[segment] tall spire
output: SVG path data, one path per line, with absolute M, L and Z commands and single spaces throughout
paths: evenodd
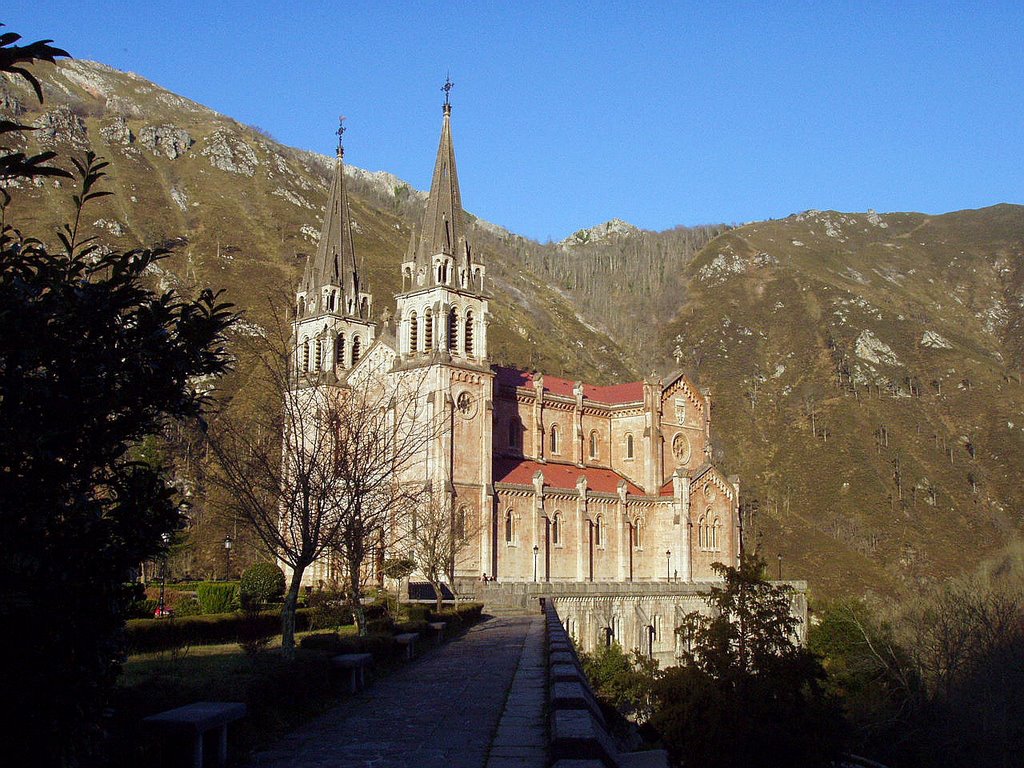
M 450 93 L 453 83 L 448 77 L 442 89 L 445 93 L 442 131 L 436 159 L 428 201 L 420 229 L 415 258 L 417 265 L 432 271 L 432 257 L 443 253 L 453 259 L 456 270 L 463 268 L 469 270 L 471 259 L 470 250 L 465 236 L 464 219 L 450 123 L 451 112 Z
M 324 286 L 335 286 L 342 289 L 342 296 L 337 309 L 343 314 L 360 315 L 359 293 L 361 289 L 352 235 L 350 211 L 345 182 L 343 136 L 345 129 L 343 116 L 339 119 L 338 142 L 333 177 L 320 238 L 316 254 L 307 261 L 302 286 L 307 295 L 317 295 Z

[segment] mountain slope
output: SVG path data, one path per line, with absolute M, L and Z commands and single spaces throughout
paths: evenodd
M 1022 270 L 1024 266 L 1024 207 L 1002 205 L 944 215 L 808 212 L 782 220 L 745 225 L 715 238 L 688 266 L 687 300 L 664 331 L 664 349 L 675 343 L 685 351 L 715 395 L 714 415 L 725 465 L 743 475 L 747 498 L 760 501 L 755 520 L 766 554 L 783 553 L 786 573 L 808 577 L 825 593 L 891 589 L 971 569 L 1019 533 L 1024 502 L 1024 388 L 1021 384 Z
M 473 241 L 486 264 L 494 298 L 489 336 L 495 361 L 603 383 L 686 367 L 714 394 L 715 459 L 742 478 L 742 496 L 759 507 L 747 529 L 770 560 L 782 553 L 784 575 L 809 579 L 816 594 L 892 592 L 970 569 L 1019 535 L 1024 507 L 1024 385 L 1024 207 L 1005 205 L 944 215 L 806 212 L 783 220 L 646 233 L 621 223 L 583 230 L 571 242 L 542 245 L 471 217 Z M 47 100 L 41 108 L 17 81 L 0 86 L 0 111 L 39 126 L 30 143 L 68 153 L 91 147 L 110 161 L 108 187 L 114 194 L 89 210 L 87 225 L 113 248 L 166 244 L 174 253 L 153 276 L 162 286 L 223 286 L 253 324 L 266 321 L 269 295 L 288 305 L 306 257 L 316 245 L 328 183 L 329 159 L 280 145 L 261 133 L 138 78 L 91 62 L 69 62 L 39 69 Z M 378 317 L 392 310 L 401 261 L 424 196 L 394 176 L 349 168 L 356 242 Z M 6 220 L 33 234 L 52 232 L 70 211 L 68 186 L 49 181 L 14 189 Z

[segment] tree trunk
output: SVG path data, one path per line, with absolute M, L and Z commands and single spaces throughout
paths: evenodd
M 283 604 L 281 617 L 282 623 L 282 653 L 285 659 L 291 661 L 295 659 L 295 619 L 299 592 L 304 571 L 304 565 L 293 569 L 292 578 Z
M 365 617 L 361 602 L 360 587 L 360 566 L 361 560 L 353 557 L 349 560 L 348 591 L 353 621 L 358 636 L 365 636 L 367 632 Z
M 435 612 L 440 613 L 443 608 L 443 598 L 440 579 L 432 579 L 430 583 L 435 592 L 436 604 Z

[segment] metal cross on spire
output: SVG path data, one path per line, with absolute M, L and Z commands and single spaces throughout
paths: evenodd
M 445 84 L 441 88 L 445 93 L 445 107 L 450 107 L 450 92 L 454 85 L 450 78 L 450 72 L 446 76 Z
M 343 135 L 346 130 L 344 123 L 347 117 L 343 116 L 339 116 L 339 126 L 336 132 L 338 137 L 338 144 L 337 151 L 340 156 L 343 152 Z

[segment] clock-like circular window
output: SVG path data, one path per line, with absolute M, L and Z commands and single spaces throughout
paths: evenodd
M 679 432 L 673 438 L 671 446 L 674 457 L 679 464 L 682 464 L 689 460 L 691 451 L 689 441 L 683 433 Z
M 456 399 L 456 408 L 459 414 L 465 418 L 469 418 L 474 415 L 476 408 L 476 404 L 474 398 L 466 391 L 461 391 Z
M 716 499 L 717 495 L 717 491 L 713 484 L 708 483 L 704 487 L 703 492 L 705 497 L 708 502 L 712 502 Z

